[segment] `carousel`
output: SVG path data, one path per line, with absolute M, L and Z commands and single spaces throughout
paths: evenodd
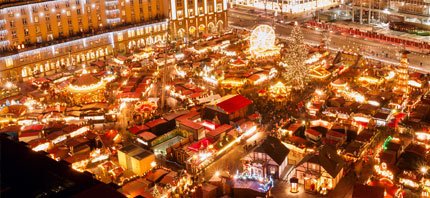
M 279 101 L 284 100 L 290 97 L 291 87 L 287 86 L 283 83 L 279 81 L 279 82 L 269 87 L 267 94 L 267 95 L 275 100 Z
M 73 80 L 66 89 L 72 101 L 77 105 L 79 105 L 100 102 L 105 102 L 105 98 L 104 94 L 106 87 L 105 81 L 94 76 L 90 73 L 85 72 L 85 71 L 78 77 Z

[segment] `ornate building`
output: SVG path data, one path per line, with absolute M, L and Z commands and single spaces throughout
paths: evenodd
M 94 60 L 139 46 L 150 45 L 159 41 L 163 41 L 167 36 L 167 8 L 162 0 L 149 1 L 137 0 L 59 0 L 55 1 L 37 0 L 39 1 L 12 2 L 0 5 L 0 79 L 15 80 L 22 80 L 37 75 L 48 75 L 62 70 L 63 68 Z
M 276 11 L 280 13 L 290 13 L 288 14 L 307 12 L 319 10 L 332 7 L 339 5 L 340 1 L 336 0 L 306 0 L 302 1 L 288 0 L 230 0 L 230 4 L 235 5 L 239 5 L 267 10 L 271 10 Z
M 206 34 L 219 33 L 223 32 L 227 28 L 228 24 L 227 19 L 227 0 L 170 0 L 170 10 L 171 28 L 170 32 L 173 38 L 177 40 L 181 40 L 185 42 L 204 35 Z
M 352 20 L 362 23 L 372 23 L 377 21 L 382 22 L 409 22 L 428 26 L 430 23 L 430 2 L 425 0 L 394 0 L 390 1 L 386 0 L 352 0 L 351 3 L 352 16 Z

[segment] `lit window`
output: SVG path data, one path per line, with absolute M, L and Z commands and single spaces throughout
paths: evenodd
M 6 66 L 9 67 L 13 66 L 13 59 L 11 57 L 7 57 L 5 58 Z

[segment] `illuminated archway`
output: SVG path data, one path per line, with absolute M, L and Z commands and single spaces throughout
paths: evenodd
M 224 22 L 220 20 L 220 21 L 217 22 L 217 31 L 220 33 L 224 31 Z
M 178 30 L 178 36 L 179 38 L 183 38 L 185 34 L 185 30 L 182 28 Z
M 162 37 L 160 35 L 156 35 L 158 36 L 155 36 L 155 43 L 161 42 L 162 41 Z
M 215 26 L 213 22 L 209 22 L 211 23 L 208 23 L 208 29 L 209 33 L 215 33 L 216 31 L 216 30 Z
M 145 41 L 142 37 L 142 39 L 140 39 L 138 44 L 140 48 L 141 47 L 145 46 Z
M 195 34 L 196 28 L 193 26 L 192 25 L 189 29 L 189 34 L 194 35 Z
M 135 47 L 136 46 L 136 42 L 134 41 L 130 41 L 128 44 L 128 48 L 131 49 Z
M 199 24 L 199 32 L 204 32 L 206 28 L 205 25 L 201 24 L 200 26 Z
M 147 39 L 146 37 L 146 43 L 147 45 L 151 45 L 153 42 L 153 41 L 152 37 L 148 37 Z

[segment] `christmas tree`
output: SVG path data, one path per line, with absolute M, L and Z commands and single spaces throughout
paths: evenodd
M 282 64 L 284 71 L 281 73 L 286 82 L 294 88 L 298 90 L 303 90 L 309 78 L 308 73 L 309 69 L 305 62 L 308 53 L 305 43 L 304 45 L 304 40 L 300 26 L 296 23 L 291 33 L 291 38 L 288 47 L 285 52 L 284 56 L 284 60 Z

